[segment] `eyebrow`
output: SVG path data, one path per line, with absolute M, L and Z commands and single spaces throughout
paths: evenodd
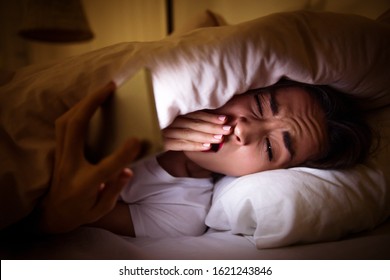
M 288 131 L 284 131 L 283 134 L 283 142 L 285 147 L 288 151 L 290 154 L 290 159 L 292 159 L 295 155 L 295 150 L 293 146 L 293 143 L 291 135 Z
M 255 94 L 254 96 L 257 106 L 258 110 L 261 116 L 263 116 L 263 111 L 261 103 L 259 99 L 259 93 Z
M 260 101 L 259 95 L 264 93 L 268 94 L 270 98 L 269 99 L 270 108 L 273 115 L 274 116 L 278 114 L 279 107 L 275 97 L 275 92 L 273 91 L 267 91 L 269 92 L 261 91 L 255 91 L 254 97 L 257 105 L 258 111 L 259 111 L 261 116 L 263 116 L 263 109 L 262 105 Z
M 273 90 L 269 92 L 270 97 L 269 102 L 270 102 L 270 106 L 273 116 L 277 115 L 279 111 L 279 107 L 275 97 L 275 90 L 274 92 Z

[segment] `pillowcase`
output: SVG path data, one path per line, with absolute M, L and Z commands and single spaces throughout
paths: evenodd
M 276 170 L 253 174 L 237 178 L 227 177 L 222 179 L 216 186 L 211 208 L 206 219 L 206 224 L 215 230 L 229 231 L 233 234 L 240 234 L 252 237 L 258 249 L 280 247 L 300 243 L 307 243 L 337 240 L 349 234 L 373 228 L 385 220 L 390 214 L 390 194 L 388 180 L 386 181 L 380 166 L 372 163 L 371 165 L 361 165 L 355 168 L 343 171 L 329 170 L 321 170 L 306 168 L 294 168 L 286 170 Z
M 359 16 L 310 12 L 293 12 L 276 14 L 237 25 L 203 28 L 178 36 L 172 36 L 157 42 L 135 42 L 119 44 L 82 55 L 43 65 L 35 65 L 17 70 L 8 82 L 0 86 L 0 193 L 0 230 L 28 215 L 49 185 L 52 168 L 55 141 L 54 134 L 54 123 L 57 118 L 87 94 L 96 90 L 113 80 L 119 85 L 141 67 L 147 66 L 151 69 L 160 124 L 163 129 L 178 115 L 206 108 L 215 108 L 222 105 L 234 95 L 252 89 L 271 85 L 283 77 L 307 83 L 327 84 L 339 89 L 365 98 L 364 106 L 369 109 L 378 108 L 390 103 L 390 96 L 387 92 L 388 84 L 387 68 L 390 62 L 389 53 L 384 51 L 390 48 L 389 26 Z

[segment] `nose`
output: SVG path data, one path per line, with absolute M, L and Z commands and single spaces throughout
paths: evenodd
M 241 118 L 238 118 L 234 127 L 233 133 L 234 141 L 239 145 L 248 145 L 252 143 L 257 139 L 261 139 L 262 138 L 262 134 L 265 133 L 265 127 L 258 121 L 251 120 L 243 117 L 239 117 Z

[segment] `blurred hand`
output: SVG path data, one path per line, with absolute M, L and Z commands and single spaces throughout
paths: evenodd
M 97 109 L 115 89 L 115 85 L 111 83 L 101 90 L 87 96 L 57 120 L 55 125 L 56 137 L 55 166 L 50 189 L 43 201 L 40 214 L 39 227 L 41 231 L 48 233 L 58 233 L 70 231 L 82 225 L 94 222 L 112 210 L 122 189 L 132 176 L 132 171 L 126 167 L 135 159 L 140 149 L 140 142 L 135 139 L 129 139 L 124 145 L 95 165 L 91 164 L 85 159 L 84 150 L 85 138 L 89 120 Z
M 213 143 L 220 143 L 224 141 L 224 136 L 231 134 L 232 130 L 231 126 L 226 125 L 227 120 L 227 116 L 214 114 L 203 111 L 197 111 L 183 116 L 179 116 L 174 120 L 172 124 L 163 130 L 165 150 L 182 151 L 208 151 Z

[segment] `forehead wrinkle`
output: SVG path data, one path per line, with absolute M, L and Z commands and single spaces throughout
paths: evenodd
M 304 161 L 317 156 L 325 151 L 326 151 L 327 146 L 323 147 L 322 143 L 326 136 L 326 119 L 325 114 L 319 103 L 314 98 L 310 93 L 303 89 L 300 90 L 309 98 L 304 98 L 305 101 L 297 107 L 293 105 L 296 100 L 303 98 L 301 97 L 295 98 L 294 93 L 282 92 L 277 89 L 276 99 L 279 100 L 278 95 L 287 94 L 294 97 L 293 103 L 283 101 L 283 98 L 279 102 L 279 115 L 278 117 L 286 122 L 286 130 L 290 132 L 292 139 L 291 139 L 295 149 L 297 164 L 301 164 Z M 310 147 L 306 144 L 305 139 L 310 140 Z M 299 108 L 294 110 L 294 114 L 291 108 Z M 291 88 L 286 90 L 288 91 L 292 89 Z
M 316 118 L 315 110 L 316 106 L 304 115 L 284 116 L 280 119 L 284 124 L 284 132 L 282 132 L 284 146 L 288 151 L 289 153 L 295 155 L 290 159 L 295 161 L 292 165 L 298 165 L 316 156 L 322 152 L 321 140 L 324 138 L 324 131 L 321 125 L 321 121 Z M 306 143 L 305 139 L 310 141 L 310 143 Z M 285 136 L 287 131 L 290 136 Z M 291 150 L 289 150 L 288 145 L 290 145 Z M 286 138 L 290 137 L 290 139 Z
M 301 158 L 300 161 L 306 161 L 315 157 L 322 152 L 321 146 L 321 140 L 323 137 L 323 130 L 318 120 L 311 114 L 306 116 L 306 118 L 299 118 L 300 121 L 297 120 L 297 126 L 296 130 L 297 134 L 294 140 L 296 144 L 296 151 L 298 154 L 300 150 L 301 156 L 307 158 Z M 309 139 L 310 143 L 309 145 L 305 143 L 305 139 Z M 301 142 L 304 144 L 300 145 L 300 143 Z

